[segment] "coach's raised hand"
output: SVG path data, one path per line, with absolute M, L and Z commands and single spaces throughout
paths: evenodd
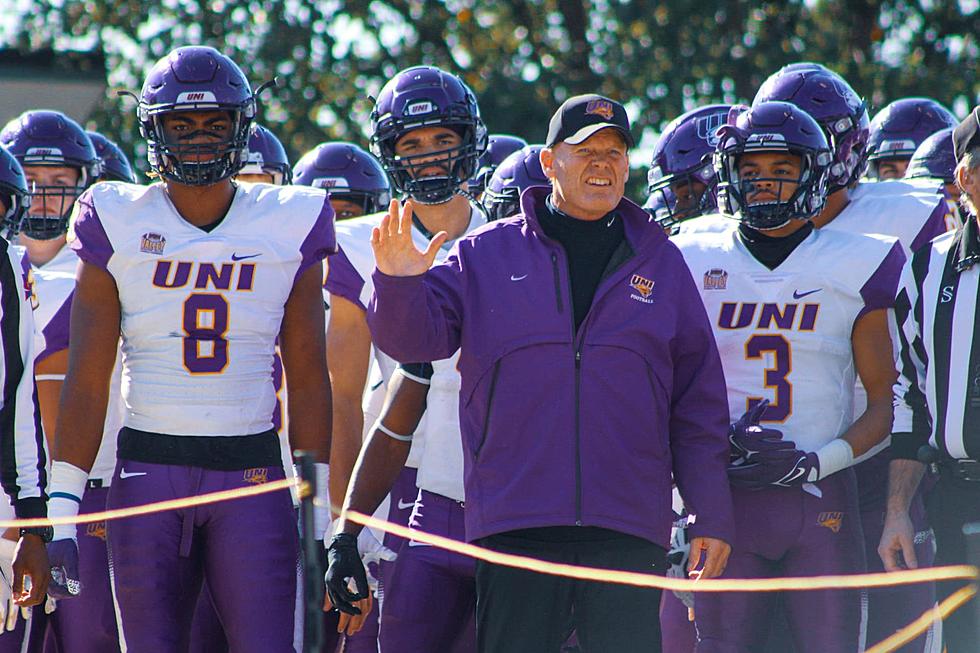
M 423 274 L 431 267 L 438 251 L 448 236 L 446 232 L 441 231 L 434 235 L 425 251 L 419 251 L 413 243 L 411 235 L 413 207 L 410 199 L 403 204 L 394 199 L 390 202 L 388 215 L 384 217 L 380 225 L 373 229 L 371 243 L 375 254 L 377 269 L 388 276 L 414 276 Z

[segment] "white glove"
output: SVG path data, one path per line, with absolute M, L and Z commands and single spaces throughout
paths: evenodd
M 688 538 L 687 529 L 689 524 L 688 517 L 684 516 L 674 522 L 671 533 L 670 549 L 667 556 L 668 567 L 666 577 L 688 579 L 687 567 L 690 553 L 690 543 Z M 694 609 L 694 592 L 674 591 L 675 596 L 689 609 Z
M 380 563 L 381 561 L 392 562 L 396 560 L 397 554 L 386 546 L 376 538 L 370 528 L 364 527 L 361 531 L 358 537 L 358 547 L 366 572 L 369 586 L 374 593 L 378 588 L 378 581 L 371 573 L 369 565 L 372 563 Z

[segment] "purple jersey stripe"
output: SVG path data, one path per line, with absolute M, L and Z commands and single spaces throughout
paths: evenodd
M 331 295 L 336 295 L 344 298 L 365 310 L 367 310 L 361 299 L 361 295 L 365 282 L 351 262 L 342 248 L 338 246 L 338 252 L 330 259 L 327 276 L 324 287 Z
M 73 291 L 68 296 L 49 321 L 42 329 L 44 340 L 44 350 L 37 355 L 35 359 L 36 364 L 56 353 L 69 348 L 69 333 L 70 315 L 73 298 Z
M 77 201 L 77 206 L 69 236 L 70 246 L 84 262 L 106 269 L 109 261 L 114 252 L 93 202 L 90 189 L 84 193 Z
M 888 309 L 893 307 L 898 290 L 898 286 L 906 259 L 900 243 L 896 242 L 871 276 L 860 289 L 861 296 L 864 301 L 864 306 L 856 317 L 855 322 L 868 312 L 880 309 Z
M 940 197 L 939 203 L 934 209 L 913 241 L 910 246 L 910 251 L 914 252 L 927 244 L 933 239 L 941 235 L 947 231 L 946 216 L 948 209 L 945 198 Z
M 334 211 L 328 197 L 325 196 L 321 210 L 312 228 L 300 248 L 301 262 L 296 274 L 296 279 L 311 266 L 317 264 L 330 255 L 334 254 L 337 250 L 336 237 L 334 227 Z

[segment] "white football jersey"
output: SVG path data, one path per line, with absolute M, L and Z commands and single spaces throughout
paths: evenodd
M 339 252 L 330 265 L 325 286 L 330 293 L 340 296 L 366 309 L 374 290 L 372 276 L 376 266 L 373 250 L 370 241 L 373 228 L 379 225 L 386 213 L 378 213 L 367 216 L 341 221 L 336 227 Z M 380 388 L 382 399 L 389 380 L 397 367 L 397 363 L 377 348 L 373 348 L 373 357 L 381 374 L 384 383 Z M 406 466 L 419 467 L 422 458 L 425 439 L 424 434 L 416 433 Z M 463 235 L 486 223 L 485 213 L 478 207 L 472 204 L 469 224 Z M 427 247 L 430 239 L 413 225 L 411 232 L 413 242 L 421 251 Z M 436 257 L 435 264 L 441 262 L 447 255 L 454 241 L 446 241 Z M 365 396 L 365 406 L 377 403 L 370 393 Z M 365 430 L 369 429 L 373 421 L 369 423 L 365 416 Z
M 737 219 L 718 213 L 711 213 L 694 218 L 681 222 L 678 226 L 678 235 L 690 233 L 704 233 L 725 232 L 736 228 L 739 223 Z
M 849 204 L 830 222 L 822 229 L 845 231 L 858 234 L 874 234 L 896 238 L 902 245 L 908 258 L 914 251 L 947 230 L 946 215 L 948 210 L 941 186 L 936 182 L 890 180 L 879 182 L 861 182 L 851 191 Z
M 769 270 L 748 251 L 734 230 L 723 232 L 679 235 L 672 240 L 680 248 L 701 292 L 707 313 L 713 325 L 727 383 L 731 420 L 736 421 L 742 414 L 764 398 L 770 401 L 763 422 L 780 430 L 803 451 L 813 452 L 842 434 L 852 424 L 852 402 L 856 373 L 850 337 L 856 320 L 866 311 L 891 307 L 904 260 L 902 248 L 893 240 L 832 231 L 814 231 L 774 270 Z
M 948 229 L 948 207 L 940 182 L 927 180 L 889 180 L 880 182 L 861 182 L 850 193 L 850 203 L 823 229 L 843 231 L 859 234 L 881 235 L 895 238 L 901 243 L 907 260 L 912 253 Z M 858 419 L 866 410 L 867 395 L 859 379 L 855 387 L 854 420 Z
M 286 301 L 299 275 L 335 250 L 332 209 L 323 190 L 297 186 L 282 187 L 263 184 L 240 184 L 224 219 L 208 233 L 184 220 L 173 207 L 162 184 L 142 186 L 113 182 L 96 185 L 79 198 L 73 216 L 69 240 L 84 262 L 106 269 L 116 282 L 121 308 L 123 395 L 126 405 L 125 425 L 133 429 L 171 435 L 226 436 L 257 434 L 271 429 L 276 397 L 273 381 L 273 355 Z
M 38 300 L 38 307 L 35 312 L 35 318 L 37 334 L 36 347 L 38 362 L 69 347 L 70 313 L 79 259 L 73 250 L 65 245 L 52 260 L 40 266 L 31 266 Z M 116 438 L 121 427 L 124 407 L 120 398 L 121 367 L 117 356 L 110 382 L 110 390 L 102 441 L 88 478 L 102 480 L 104 486 L 108 486 L 113 476 L 116 460 Z

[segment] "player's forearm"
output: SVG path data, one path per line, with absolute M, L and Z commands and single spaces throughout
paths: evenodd
M 287 403 L 289 440 L 294 450 L 302 450 L 314 453 L 317 462 L 328 463 L 331 444 L 332 422 L 332 399 L 329 379 L 325 371 L 313 379 L 302 375 L 294 375 L 289 382 Z
M 410 449 L 410 442 L 397 440 L 376 429 L 369 437 L 354 467 L 350 491 L 344 503 L 344 512 L 352 510 L 365 514 L 372 514 L 391 490 L 408 457 Z M 356 534 L 361 531 L 362 526 L 343 517 L 341 521 L 338 531 Z
M 331 467 L 330 486 L 330 494 L 335 508 L 339 508 L 343 503 L 356 461 L 362 447 L 363 415 L 359 398 L 335 396 L 333 411 L 333 433 L 329 458 Z
M 89 471 L 94 463 L 102 438 L 108 400 L 109 390 L 108 381 L 104 384 L 90 384 L 74 380 L 69 373 L 62 393 L 54 439 L 52 459 L 67 462 L 82 470 Z
M 917 461 L 902 459 L 891 460 L 889 466 L 887 512 L 893 514 L 903 514 L 907 513 L 913 497 L 920 483 L 925 471 L 925 464 Z
M 893 414 L 891 396 L 874 399 L 869 398 L 867 408 L 862 414 L 845 432 L 842 437 L 851 447 L 855 458 L 858 458 L 885 440 L 890 433 Z

